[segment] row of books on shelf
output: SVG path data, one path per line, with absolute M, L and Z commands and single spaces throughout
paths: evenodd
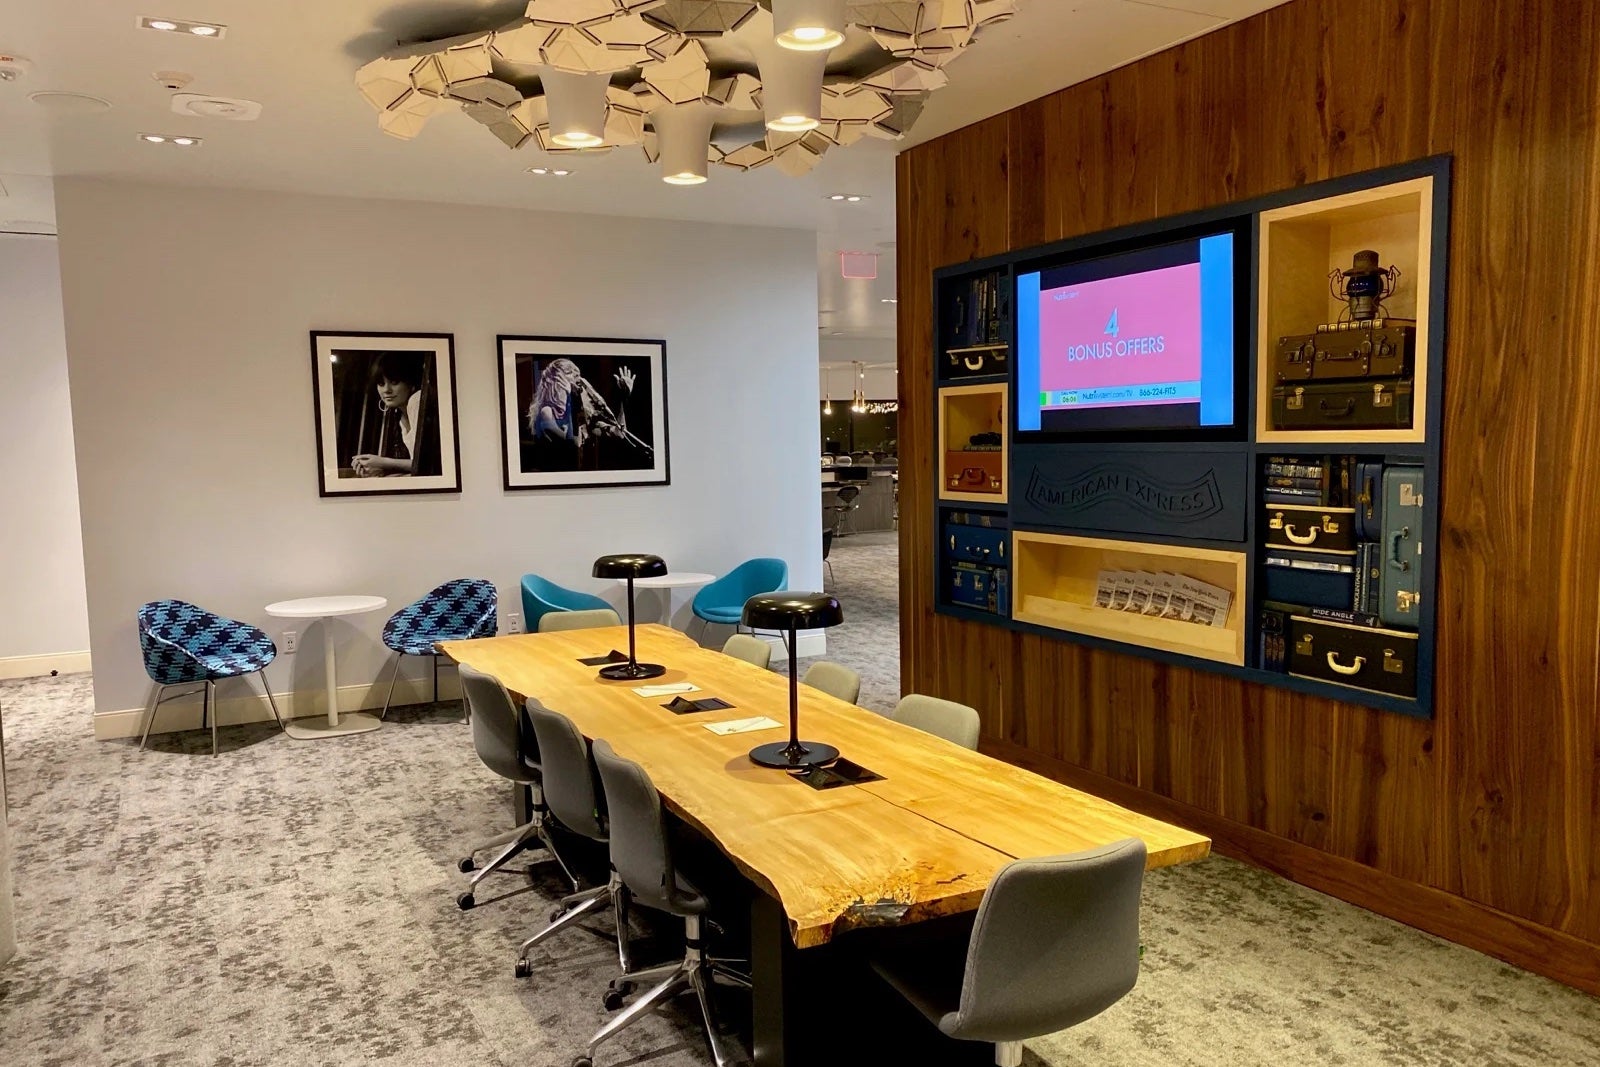
M 1003 324 L 1010 308 L 1003 277 L 996 273 L 982 275 L 951 284 L 956 286 L 944 339 L 944 347 L 948 350 L 1003 343 Z

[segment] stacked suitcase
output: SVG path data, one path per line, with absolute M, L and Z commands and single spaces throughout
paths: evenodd
M 950 512 L 945 517 L 941 550 L 943 574 L 947 600 L 951 604 L 1005 617 L 1010 615 L 1009 582 L 1010 578 L 1009 549 L 1010 532 L 1003 517 L 978 512 Z
M 1412 427 L 1416 332 L 1414 320 L 1375 319 L 1326 325 L 1313 334 L 1284 336 L 1278 342 L 1273 361 L 1274 385 L 1271 397 L 1271 427 L 1276 430 L 1405 429 Z
M 1259 623 L 1261 667 L 1403 697 L 1416 696 L 1416 651 L 1421 599 L 1423 467 L 1399 459 L 1334 455 L 1268 457 L 1263 475 L 1264 603 Z

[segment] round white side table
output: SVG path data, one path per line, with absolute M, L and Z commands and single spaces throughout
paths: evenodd
M 385 609 L 388 599 L 378 596 L 345 595 L 312 597 L 278 602 L 267 606 L 264 611 L 271 617 L 294 619 L 319 620 L 323 625 L 323 634 L 327 711 L 326 718 L 290 718 L 285 725 L 286 734 L 298 741 L 350 735 L 377 730 L 382 724 L 378 716 L 364 712 L 354 712 L 341 716 L 338 710 L 335 643 L 331 620 L 337 617 L 357 615 Z
M 659 621 L 670 625 L 673 614 L 673 591 L 677 589 L 701 586 L 708 584 L 716 580 L 716 575 L 693 572 L 671 572 L 663 576 L 647 578 L 635 579 L 634 584 L 635 590 L 655 590 L 659 592 L 662 603 Z M 617 579 L 619 585 L 626 585 L 626 579 Z

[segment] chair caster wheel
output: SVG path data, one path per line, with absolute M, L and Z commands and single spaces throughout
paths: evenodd
M 515 965 L 514 973 L 516 978 L 523 979 L 531 977 L 532 973 L 532 968 L 531 961 L 525 960 L 518 960 Z
M 469 892 L 458 895 L 457 903 L 460 910 L 466 911 L 474 908 L 476 903 L 474 895 Z
M 603 1005 L 606 1011 L 617 1011 L 625 1004 L 625 995 L 621 990 L 615 989 L 608 989 L 603 996 Z
M 559 920 L 565 913 L 565 909 L 561 907 L 557 907 L 550 912 L 549 922 L 553 923 Z
M 460 860 L 458 864 L 458 869 L 463 873 L 470 873 L 476 869 L 474 858 L 469 856 Z
M 593 1067 L 593 1061 L 591 1057 L 587 1056 L 579 1056 L 573 1060 L 573 1067 Z

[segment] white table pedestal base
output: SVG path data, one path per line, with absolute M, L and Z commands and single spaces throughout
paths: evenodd
M 382 721 L 376 714 L 364 712 L 347 712 L 339 715 L 336 722 L 330 722 L 327 716 L 320 716 L 288 720 L 285 725 L 285 731 L 290 738 L 297 740 L 312 740 L 371 732 L 382 727 Z
M 336 642 L 333 619 L 340 616 L 357 614 L 386 607 L 387 601 L 382 597 L 310 597 L 268 605 L 265 612 L 275 617 L 319 620 L 323 629 L 325 695 L 325 712 L 323 716 L 294 718 L 285 723 L 285 733 L 295 740 L 312 740 L 373 732 L 382 726 L 382 720 L 376 715 L 364 712 L 352 712 L 341 715 L 339 711 L 336 660 Z

